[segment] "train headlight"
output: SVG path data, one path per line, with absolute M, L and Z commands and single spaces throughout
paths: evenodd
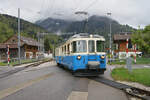
M 80 60 L 81 58 L 80 54 L 78 57 L 77 55 L 77 59 Z
M 103 55 L 102 54 L 101 59 L 104 59 L 105 57 L 105 55 Z

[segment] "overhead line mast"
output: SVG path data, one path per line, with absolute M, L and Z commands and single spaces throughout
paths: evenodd
M 109 47 L 110 57 L 110 61 L 111 63 L 112 51 L 112 25 L 111 20 L 110 18 L 110 23 L 109 21 L 110 27 L 110 35 L 109 33 L 110 39 Z M 111 18 L 112 13 L 107 13 L 108 17 L 109 15 L 110 17 Z
M 18 8 L 18 56 L 19 64 L 21 64 L 20 49 L 20 43 L 21 45 L 20 40 L 20 8 Z

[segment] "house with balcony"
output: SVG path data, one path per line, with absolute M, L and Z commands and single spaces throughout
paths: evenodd
M 131 38 L 131 33 L 122 33 L 118 34 L 114 34 L 113 38 L 113 42 L 115 46 L 114 53 L 114 55 L 120 59 L 125 59 L 127 55 L 127 50 L 128 52 L 128 56 L 134 56 L 138 54 L 142 54 L 141 53 L 138 48 L 138 45 L 132 43 Z M 127 41 L 128 38 L 128 43 Z
M 27 59 L 36 58 L 38 55 L 38 46 L 39 46 L 43 45 L 39 43 L 35 40 L 31 38 L 27 37 L 21 36 L 21 40 L 20 38 L 21 43 L 20 48 L 21 48 L 21 52 L 20 55 L 21 53 L 21 58 L 23 59 Z M 10 59 L 14 59 L 16 58 L 17 60 L 18 56 L 18 39 L 17 35 L 13 35 L 12 37 L 8 38 L 9 39 L 4 42 L 0 44 L 0 59 L 2 60 L 6 60 L 7 58 L 7 47 L 9 44 L 10 58 Z

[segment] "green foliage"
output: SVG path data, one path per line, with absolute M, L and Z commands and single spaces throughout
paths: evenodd
M 1 32 L 0 37 L 0 42 L 6 41 L 7 38 L 13 35 L 13 31 L 8 25 L 1 22 L 0 23 L 0 34 Z
M 150 25 L 148 26 L 147 26 L 142 30 L 138 30 L 133 33 L 135 34 L 132 34 L 132 41 L 133 43 L 138 44 L 139 48 L 145 55 L 150 54 Z
M 5 41 L 11 36 L 15 34 L 17 34 L 18 30 L 18 19 L 15 17 L 14 17 L 7 15 L 0 14 L 0 43 L 1 43 Z M 31 37 L 35 39 L 37 39 L 37 32 L 46 32 L 48 31 L 43 28 L 41 28 L 41 27 L 29 22 L 22 19 L 21 20 L 21 35 L 27 37 Z M 48 51 L 48 50 L 52 51 L 54 47 L 54 45 L 57 45 L 58 40 L 63 40 L 59 38 L 61 37 L 54 35 L 50 34 L 45 36 L 45 40 L 44 44 L 45 46 L 45 50 Z
M 11 36 L 14 34 L 17 34 L 18 30 L 18 23 L 17 23 L 18 21 L 16 17 L 13 17 L 8 15 L 0 14 L 0 43 L 5 41 L 6 40 Z M 29 37 L 36 38 L 36 33 L 39 32 L 47 32 L 46 30 L 34 24 L 29 22 L 22 19 L 21 20 L 21 35 Z
M 49 51 L 49 49 L 52 53 L 54 49 L 55 47 L 56 49 L 56 47 L 59 43 L 63 41 L 64 40 L 60 37 L 56 35 L 51 35 L 53 34 L 49 35 L 46 35 L 44 42 L 45 51 Z
M 128 72 L 128 70 L 122 67 L 123 68 L 119 68 L 113 69 L 113 70 L 111 74 L 112 76 L 115 80 L 128 81 L 137 82 L 145 85 L 150 86 L 150 77 L 147 76 L 150 76 L 150 69 L 146 68 L 138 69 L 133 69 L 132 73 Z

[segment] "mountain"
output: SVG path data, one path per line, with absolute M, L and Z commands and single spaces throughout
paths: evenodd
M 45 30 L 46 28 L 49 32 L 53 32 L 62 31 L 69 26 L 72 22 L 73 21 L 62 20 L 64 19 L 58 19 L 48 18 L 44 20 L 40 20 L 36 22 L 36 24 L 44 28 Z
M 45 51 L 49 51 L 50 50 L 52 52 L 54 48 L 57 44 L 58 42 L 63 41 L 63 37 L 62 39 L 61 37 L 54 34 L 49 33 L 48 32 L 47 30 L 43 28 L 38 25 L 35 24 L 22 19 L 20 21 L 21 35 L 23 36 L 30 37 L 36 39 L 37 39 L 37 33 L 40 32 L 44 32 L 48 33 L 45 37 L 44 35 L 44 45 Z M 15 34 L 17 34 L 18 30 L 18 19 L 15 17 L 8 15 L 4 14 L 0 14 L 0 43 L 4 42 L 6 40 L 11 36 Z
M 64 20 L 60 19 L 48 18 L 44 20 L 37 21 L 36 24 L 46 29 L 51 32 L 55 32 L 55 33 L 59 31 L 63 33 L 68 33 L 69 36 L 69 33 L 74 33 L 87 32 L 91 34 L 99 34 L 105 36 L 107 39 L 108 37 L 108 35 L 110 31 L 110 23 L 111 21 L 112 30 L 112 34 L 123 32 L 131 32 L 136 29 L 131 27 L 128 25 L 122 25 L 117 22 L 117 21 L 104 16 L 100 16 L 94 15 L 90 17 L 89 17 L 87 25 L 85 22 L 86 22 L 85 20 L 79 21 L 72 21 Z M 67 36 L 66 34 L 65 36 Z
M 2 42 L 6 40 L 8 38 L 14 34 L 17 34 L 18 28 L 18 19 L 15 17 L 8 15 L 4 14 L 0 14 L 0 42 Z M 30 22 L 26 21 L 22 19 L 19 21 L 21 22 L 20 25 L 21 31 L 21 35 L 30 37 L 35 38 L 36 38 L 36 33 L 39 32 L 48 32 L 47 30 L 37 25 Z

